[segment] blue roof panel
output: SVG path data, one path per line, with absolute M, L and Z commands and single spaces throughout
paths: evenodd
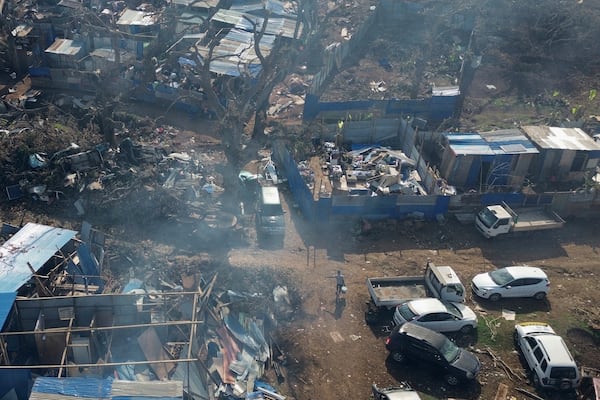
M 91 377 L 71 377 L 67 378 L 45 377 L 36 378 L 32 388 L 32 393 L 55 394 L 72 397 L 96 399 L 105 399 L 109 398 L 112 383 L 112 379 L 106 379 Z
M 538 154 L 539 153 L 534 144 L 518 129 L 508 129 L 481 133 L 445 133 L 448 143 L 456 155 L 477 155 L 481 156 L 490 155 Z
M 17 292 L 5 292 L 0 294 L 0 330 L 2 330 L 10 312 L 16 298 Z
M 42 225 L 33 223 L 28 223 L 0 247 L 0 292 L 15 292 L 31 278 L 32 274 L 29 264 L 37 272 L 52 256 L 75 236 L 77 232 L 70 230 Z

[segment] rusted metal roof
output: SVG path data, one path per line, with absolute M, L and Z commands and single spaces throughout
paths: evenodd
M 70 230 L 42 225 L 33 223 L 28 223 L 0 247 L 0 292 L 15 292 L 29 280 L 32 276 L 32 272 L 31 267 L 36 272 L 60 249 L 73 238 L 74 238 L 77 232 Z
M 70 39 L 56 39 L 52 45 L 45 50 L 48 53 L 68 55 L 75 55 L 79 54 L 82 49 L 83 45 L 82 43 L 74 41 Z
M 32 31 L 33 27 L 33 26 L 22 24 L 21 24 L 14 28 L 11 32 L 12 36 L 17 37 L 25 37 Z

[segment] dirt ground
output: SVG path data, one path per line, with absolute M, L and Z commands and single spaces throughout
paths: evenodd
M 291 323 L 279 328 L 280 345 L 287 351 L 287 391 L 296 399 L 316 399 L 369 398 L 371 383 L 388 386 L 403 380 L 432 398 L 493 399 L 499 383 L 507 383 L 514 398 L 526 398 L 514 389 L 521 388 L 533 391 L 526 378 L 524 369 L 512 345 L 511 335 L 514 322 L 500 319 L 501 309 L 515 310 L 518 321 L 536 320 L 549 322 L 566 340 L 579 365 L 600 369 L 598 329 L 593 336 L 589 323 L 599 323 L 597 280 L 599 240 L 595 233 L 595 221 L 570 221 L 562 231 L 538 233 L 524 238 L 509 238 L 492 241 L 481 238 L 472 225 L 466 226 L 450 221 L 443 225 L 387 221 L 375 224 L 369 235 L 358 235 L 357 221 L 342 220 L 319 227 L 311 227 L 294 210 L 287 213 L 288 230 L 283 249 L 265 251 L 255 247 L 233 249 L 229 254 L 230 265 L 257 268 L 267 265 L 278 270 L 291 270 L 296 284 L 294 289 L 301 301 Z M 505 265 L 524 264 L 541 266 L 549 276 L 552 288 L 548 301 L 540 302 L 525 299 L 494 304 L 469 299 L 468 304 L 478 311 L 480 318 L 490 321 L 497 335 L 495 340 L 489 340 L 490 330 L 480 330 L 475 338 L 455 338 L 461 344 L 471 344 L 474 351 L 478 352 L 483 367 L 477 384 L 456 388 L 446 387 L 439 377 L 424 368 L 411 366 L 399 368 L 388 362 L 384 342 L 386 336 L 385 327 L 368 327 L 363 319 L 368 297 L 365 280 L 370 276 L 415 275 L 421 274 L 428 258 L 438 265 L 452 265 L 466 285 L 475 274 Z M 349 290 L 342 302 L 335 301 L 335 273 L 338 269 L 344 272 Z M 521 378 L 512 377 L 484 351 L 488 348 Z M 552 398 L 551 394 L 540 394 Z
M 570 220 L 562 230 L 538 233 L 523 237 L 485 240 L 470 225 L 461 225 L 450 218 L 445 224 L 390 221 L 375 222 L 369 234 L 359 235 L 359 220 L 344 217 L 323 224 L 309 225 L 298 212 L 288 192 L 282 189 L 286 204 L 287 230 L 283 248 L 263 248 L 258 245 L 251 216 L 244 220 L 243 235 L 234 241 L 215 244 L 191 239 L 176 227 L 151 221 L 128 221 L 109 225 L 102 215 L 95 215 L 91 222 L 109 235 L 109 273 L 117 278 L 132 266 L 127 257 L 134 261 L 136 272 L 143 276 L 149 268 L 169 269 L 180 263 L 204 272 L 208 262 L 219 272 L 220 288 L 259 290 L 268 294 L 278 283 L 287 285 L 292 295 L 294 311 L 291 321 L 282 320 L 274 337 L 285 355 L 285 380 L 277 384 L 272 371 L 267 371 L 267 379 L 289 398 L 301 400 L 334 399 L 368 399 L 372 382 L 384 387 L 404 380 L 429 398 L 493 399 L 500 383 L 508 384 L 510 399 L 526 399 L 515 389 L 520 388 L 535 392 L 513 347 L 510 335 L 515 322 L 501 319 L 501 309 L 508 309 L 517 312 L 517 321 L 535 320 L 548 322 L 564 337 L 579 365 L 600 369 L 600 321 L 598 279 L 600 272 L 597 220 Z M 363 320 L 368 294 L 365 281 L 368 276 L 418 275 L 423 272 L 427 258 L 439 265 L 452 265 L 467 286 L 475 274 L 505 265 L 526 264 L 542 267 L 550 277 L 551 291 L 547 301 L 520 300 L 493 304 L 468 299 L 468 305 L 476 310 L 481 321 L 476 337 L 454 337 L 457 342 L 477 352 L 483 367 L 477 383 L 451 389 L 434 373 L 419 365 L 398 367 L 388 362 L 384 343 L 386 327 L 368 327 Z M 583 117 L 598 113 L 600 99 L 590 97 L 589 88 L 597 87 L 598 76 L 572 80 L 571 88 L 556 84 L 561 77 L 540 74 L 506 74 L 511 64 L 501 62 L 505 55 L 491 52 L 497 43 L 490 41 L 481 67 L 476 73 L 467 98 L 461 120 L 461 129 L 485 130 L 526 124 L 551 123 L 551 117 L 571 116 L 570 106 L 561 99 L 569 92 L 572 105 L 583 104 Z M 379 53 L 388 47 L 372 47 L 369 60 L 358 61 L 333 81 L 331 98 L 338 98 L 334 85 L 353 91 L 370 91 L 370 80 L 385 80 L 391 91 L 410 92 L 414 70 L 395 61 L 393 71 L 404 71 L 393 78 L 377 61 Z M 83 220 L 75 214 L 72 202 L 57 203 L 50 208 L 28 202 L 4 202 L 0 203 L 0 221 L 14 223 L 30 221 L 77 229 Z M 181 115 L 164 124 L 177 124 L 187 131 L 174 139 L 175 148 L 183 146 L 201 153 L 219 146 L 208 138 L 215 124 Z M 338 270 L 343 271 L 349 291 L 341 301 L 336 302 L 334 274 Z M 140 110 L 150 116 L 163 115 L 162 111 Z M 561 398 L 550 394 L 537 393 L 544 398 Z M 403 55 L 402 50 L 394 47 L 399 61 Z
M 598 330 L 593 334 L 592 325 L 598 328 L 600 295 L 597 289 L 599 239 L 596 233 L 596 220 L 570 220 L 563 230 L 551 232 L 543 232 L 521 238 L 484 240 L 473 227 L 450 220 L 443 224 L 387 221 L 376 222 L 368 234 L 359 234 L 358 221 L 346 218 L 311 227 L 294 208 L 286 206 L 287 234 L 282 248 L 263 248 L 257 244 L 251 219 L 247 221 L 243 240 L 207 249 L 192 245 L 184 236 L 174 238 L 173 231 L 155 224 L 110 227 L 110 259 L 117 259 L 119 252 L 130 251 L 129 256 L 135 260 L 135 254 L 142 254 L 149 265 L 136 265 L 137 274 L 145 274 L 145 268 L 168 268 L 182 261 L 201 271 L 211 259 L 220 274 L 220 287 L 251 290 L 258 287 L 266 293 L 279 284 L 287 285 L 292 295 L 294 312 L 290 321 L 282 319 L 274 336 L 285 355 L 285 380 L 278 385 L 270 369 L 266 377 L 291 399 L 369 399 L 371 384 L 392 385 L 400 381 L 408 383 L 431 398 L 493 399 L 500 382 L 510 386 L 509 394 L 518 399 L 527 398 L 514 389 L 522 388 L 532 391 L 510 337 L 514 322 L 501 319 L 501 308 L 517 311 L 517 321 L 536 320 L 549 322 L 566 340 L 579 365 L 600 368 Z M 370 276 L 415 275 L 422 273 L 427 258 L 439 265 L 452 265 L 466 285 L 476 273 L 511 264 L 526 264 L 540 266 L 549 274 L 552 289 L 547 301 L 520 300 L 493 304 L 468 299 L 468 305 L 476 309 L 481 320 L 489 320 L 497 337 L 490 340 L 490 330 L 481 324 L 475 337 L 453 337 L 458 343 L 477 352 L 483 367 L 477 383 L 457 388 L 447 387 L 438 375 L 417 364 L 399 368 L 388 361 L 384 343 L 386 327 L 369 327 L 363 322 L 368 298 L 365 279 Z M 76 228 L 80 222 L 77 218 L 54 217 L 42 211 L 29 210 L 25 216 L 29 220 Z M 335 301 L 335 273 L 338 269 L 343 271 L 349 291 L 341 301 Z M 23 206 L 4 203 L 1 208 L 0 221 L 15 222 Z M 110 264 L 115 275 L 123 273 L 117 260 Z M 517 376 L 510 375 L 497 361 L 499 357 Z M 288 192 L 283 190 L 286 205 L 293 204 Z M 488 349 L 497 357 L 496 362 L 486 353 Z

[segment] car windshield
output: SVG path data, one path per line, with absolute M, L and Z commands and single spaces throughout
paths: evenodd
M 498 219 L 494 213 L 492 212 L 487 208 L 485 208 L 479 213 L 479 217 L 481 221 L 487 228 L 491 228 L 497 220 Z
M 550 378 L 555 379 L 562 379 L 566 378 L 569 379 L 575 379 L 576 377 L 576 371 L 574 368 L 570 367 L 553 367 L 550 374 Z
M 463 316 L 460 310 L 453 304 L 449 302 L 443 302 L 444 306 L 445 306 L 447 311 L 457 317 L 462 319 Z
M 499 269 L 489 273 L 489 275 L 494 282 L 498 285 L 501 286 L 506 284 L 514 280 L 514 277 L 505 269 Z
M 264 204 L 266 205 L 263 205 L 263 214 L 269 216 L 278 216 L 283 214 L 283 211 L 281 205 L 268 204 Z
M 439 348 L 440 352 L 449 363 L 451 363 L 459 357 L 460 352 L 460 348 L 458 347 L 452 342 L 448 339 L 446 339 L 440 349 Z
M 398 311 L 402 318 L 406 321 L 410 321 L 415 318 L 417 314 L 413 312 L 410 308 L 408 303 L 401 304 L 403 305 L 398 306 Z

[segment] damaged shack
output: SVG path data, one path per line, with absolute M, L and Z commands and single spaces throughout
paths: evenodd
M 218 287 L 216 272 L 207 281 L 200 272 L 182 274 L 178 282 L 167 282 L 165 277 L 137 279 L 132 275 L 128 281 L 110 283 L 92 293 L 94 275 L 78 275 L 85 283 L 79 284 L 68 273 L 70 264 L 82 260 L 76 250 L 64 247 L 71 240 L 80 248 L 84 245 L 75 231 L 29 224 L 5 242 L 1 249 L 3 291 L 0 295 L 0 313 L 2 329 L 0 333 L 0 397 L 7 395 L 20 399 L 87 397 L 93 392 L 97 398 L 116 398 L 120 396 L 205 399 L 228 398 L 282 399 L 275 389 L 260 379 L 267 369 L 272 369 L 276 377 L 283 378 L 280 364 L 282 356 L 269 333 L 274 326 L 278 305 L 289 303 L 286 289 L 277 287 L 272 296 L 255 298 Z M 82 234 L 90 240 L 99 234 L 88 226 Z M 66 276 L 71 279 L 70 286 L 65 283 Z M 263 310 L 258 316 L 252 310 Z

